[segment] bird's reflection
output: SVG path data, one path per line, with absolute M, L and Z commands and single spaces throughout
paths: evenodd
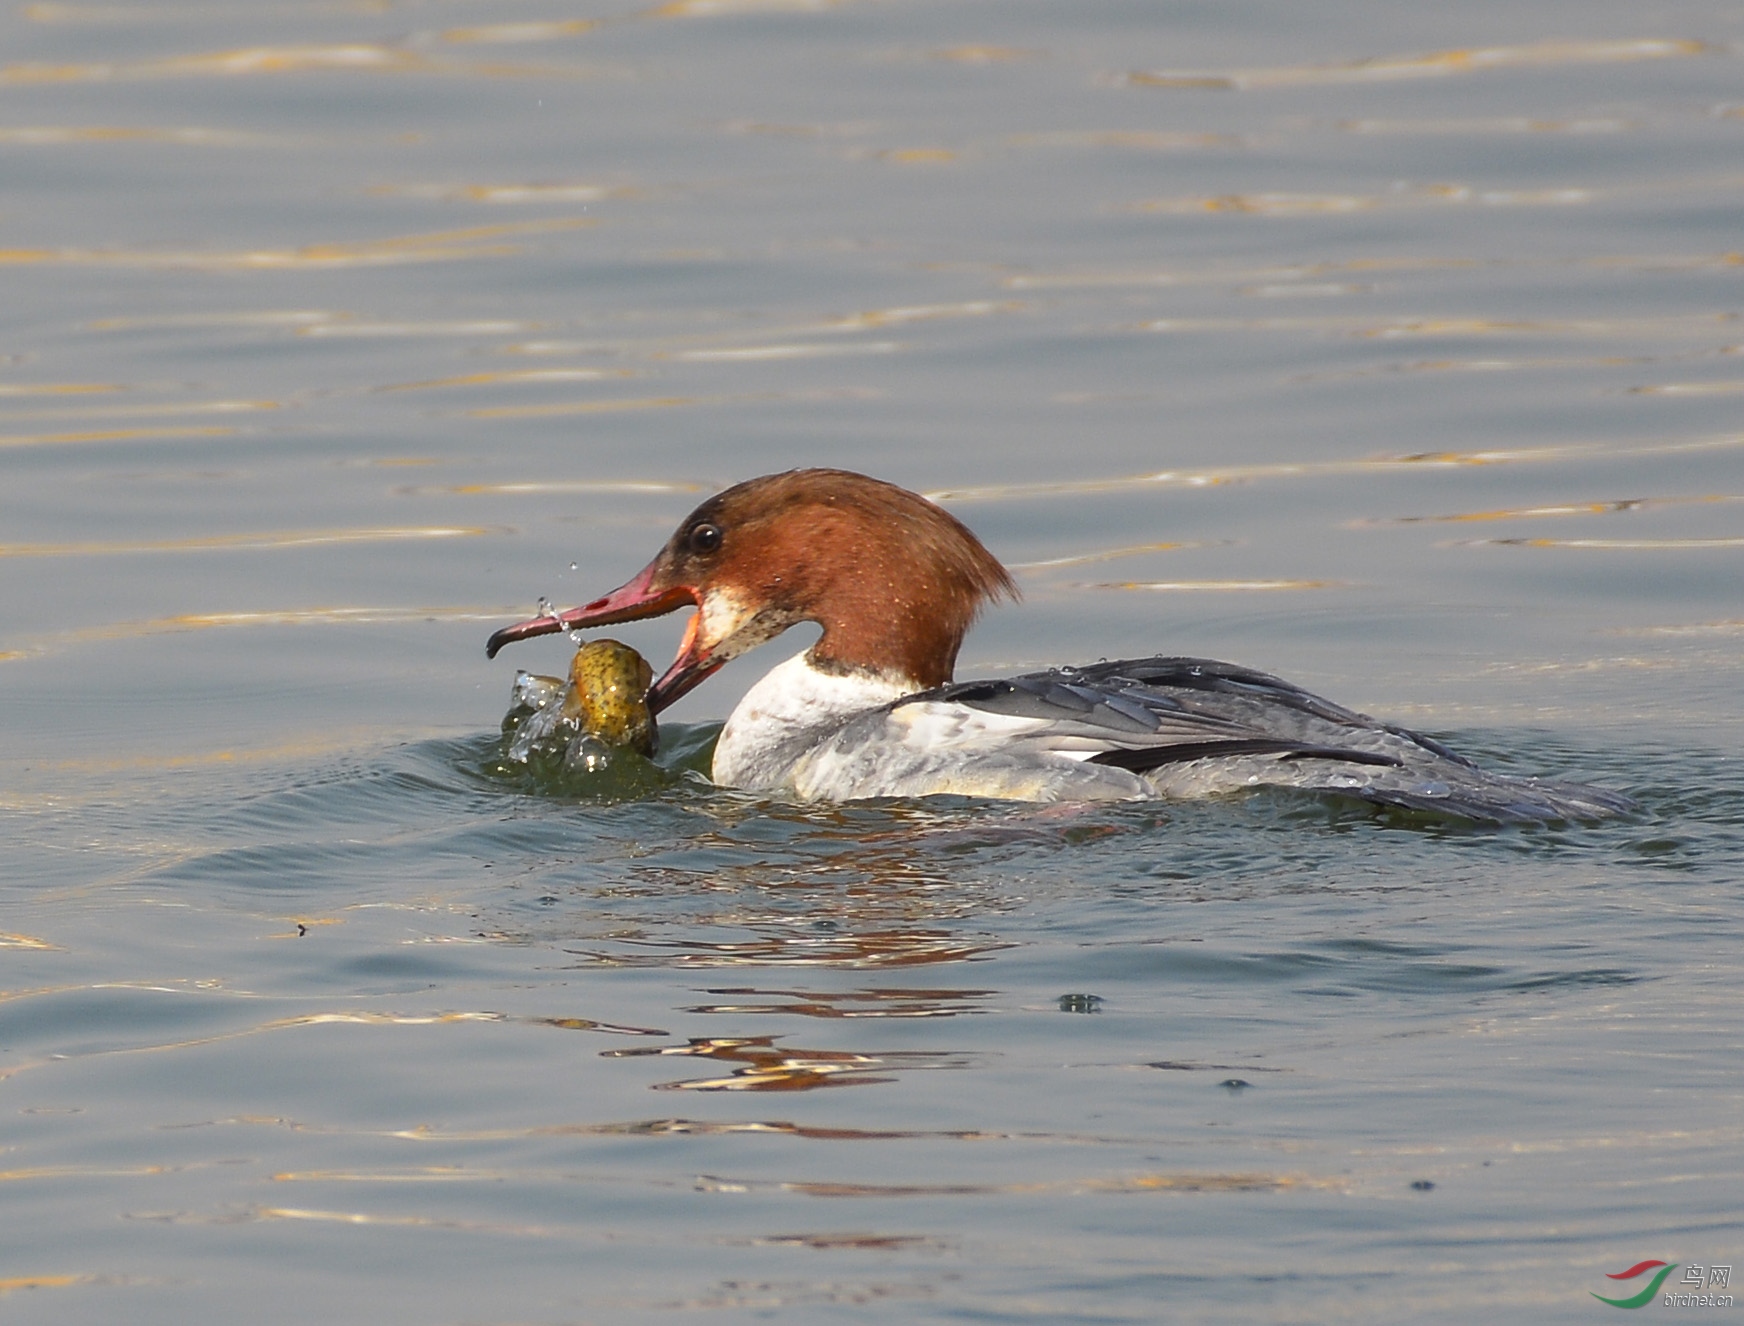
M 767 1091 L 800 1091 L 829 1086 L 866 1085 L 894 1080 L 887 1074 L 897 1070 L 956 1068 L 968 1065 L 965 1055 L 933 1052 L 887 1052 L 873 1054 L 783 1046 L 777 1036 L 692 1038 L 684 1045 L 605 1051 L 602 1057 L 625 1058 L 653 1056 L 702 1058 L 713 1062 L 738 1065 L 728 1075 L 680 1080 L 658 1084 L 656 1090 Z

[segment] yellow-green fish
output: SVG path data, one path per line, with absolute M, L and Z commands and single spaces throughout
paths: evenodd
M 629 748 L 651 758 L 658 739 L 656 720 L 646 698 L 654 676 L 650 665 L 637 651 L 613 639 L 594 639 L 581 647 L 572 660 L 569 685 L 563 699 L 562 716 L 578 724 L 583 735 L 592 736 L 609 746 Z

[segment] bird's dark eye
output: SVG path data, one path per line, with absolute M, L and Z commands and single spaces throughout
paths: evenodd
M 700 523 L 690 530 L 687 541 L 690 551 L 700 554 L 709 554 L 717 550 L 722 542 L 722 531 L 716 526 L 709 523 Z

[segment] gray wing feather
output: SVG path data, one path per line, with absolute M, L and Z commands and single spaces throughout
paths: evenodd
M 1630 799 L 1604 789 L 1488 773 L 1432 738 L 1350 710 L 1269 674 L 1214 660 L 1162 656 L 1038 672 L 1001 680 L 956 682 L 897 701 L 891 710 L 917 702 L 946 702 L 991 714 L 1041 721 L 1037 739 L 1053 750 L 1093 750 L 1086 764 L 1110 766 L 1143 776 L 1158 795 L 1195 795 L 1262 784 L 1337 792 L 1383 804 L 1493 822 L 1591 818 L 1632 810 Z

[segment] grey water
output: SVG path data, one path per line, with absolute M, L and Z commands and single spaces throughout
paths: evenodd
M 0 13 L 0 1149 L 0 1299 L 17 1321 L 295 1322 L 1592 1320 L 1651 1278 L 1608 1279 L 1649 1259 L 1673 1265 L 1661 1292 L 1719 1292 L 1740 1259 L 1744 1157 L 1744 423 L 1744 13 L 1721 3 L 1372 5 L 689 0 L 640 7 L 463 0 L 19 4 Z M 804 630 L 737 661 L 671 711 L 659 775 L 598 784 L 527 777 L 502 759 L 514 670 L 563 671 L 560 637 L 483 657 L 493 628 L 621 584 L 703 496 L 739 478 L 805 463 L 858 468 L 932 495 L 979 532 L 1024 589 L 969 637 L 960 677 L 1163 652 L 1240 661 L 1427 733 L 1501 771 L 1594 782 L 1635 797 L 1639 812 L 1601 822 L 1489 829 L 1287 793 L 1070 811 L 957 799 L 804 807 L 713 788 L 700 776 L 715 723 Z M 613 630 L 663 667 L 682 620 Z

